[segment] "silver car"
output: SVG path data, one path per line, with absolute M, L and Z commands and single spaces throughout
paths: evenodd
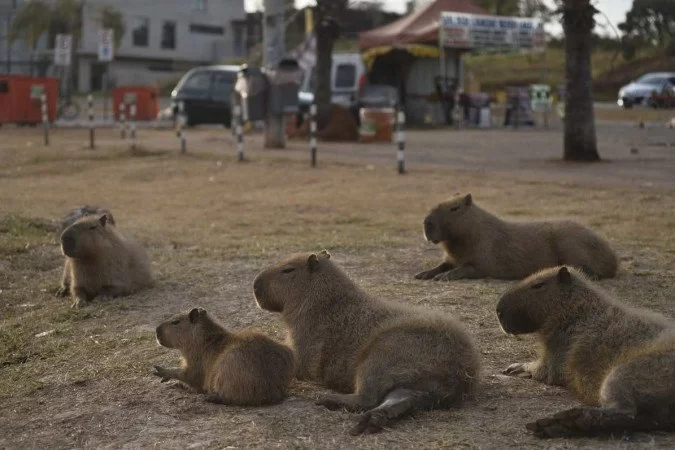
M 654 92 L 661 94 L 668 90 L 672 91 L 675 87 L 675 72 L 656 72 L 645 74 L 636 80 L 621 88 L 618 93 L 618 105 L 626 108 L 630 108 L 637 105 L 651 106 L 651 97 Z

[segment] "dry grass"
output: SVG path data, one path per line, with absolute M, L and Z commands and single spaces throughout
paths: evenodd
M 523 180 L 507 173 L 498 175 L 435 169 L 418 169 L 401 178 L 388 167 L 324 163 L 317 170 L 273 152 L 253 152 L 252 161 L 241 165 L 210 141 L 207 132 L 193 132 L 192 138 L 204 137 L 199 151 L 177 157 L 175 139 L 167 132 L 155 134 L 140 157 L 121 147 L 111 132 L 100 132 L 100 148 L 93 153 L 85 149 L 85 132 L 58 132 L 50 149 L 39 146 L 39 132 L 3 130 L 0 154 L 0 394 L 2 401 L 0 447 L 111 447 L 210 448 L 395 448 L 541 448 L 553 445 L 557 448 L 617 448 L 621 439 L 539 441 L 524 430 L 527 421 L 577 404 L 564 390 L 498 375 L 507 364 L 532 358 L 532 340 L 508 338 L 500 333 L 493 311 L 496 300 L 509 283 L 491 280 L 438 284 L 413 280 L 411 274 L 438 261 L 439 252 L 421 238 L 420 221 L 427 209 L 451 193 L 470 190 L 481 205 L 506 217 L 521 219 L 570 217 L 592 226 L 611 240 L 623 259 L 619 277 L 601 284 L 629 303 L 675 316 L 673 266 L 675 259 L 675 197 L 671 191 L 608 185 L 590 187 L 579 183 Z M 312 404 L 320 388 L 297 382 L 288 401 L 269 408 L 232 408 L 205 403 L 201 397 L 160 382 L 151 375 L 152 363 L 173 364 L 178 356 L 155 345 L 153 327 L 173 312 L 200 304 L 233 329 L 253 326 L 279 338 L 284 332 L 276 316 L 255 309 L 251 292 L 251 280 L 260 269 L 291 252 L 327 248 L 353 278 L 371 293 L 456 316 L 471 330 L 482 350 L 485 364 L 483 388 L 477 400 L 460 410 L 420 413 L 378 436 L 354 438 L 345 433 L 355 417 L 346 413 L 332 413 Z M 158 283 L 155 289 L 109 303 L 97 302 L 82 311 L 70 311 L 68 301 L 54 298 L 62 263 L 53 224 L 75 204 L 90 203 L 110 207 L 121 230 L 135 234 L 148 249 Z M 631 446 L 675 446 L 673 435 L 638 435 L 626 437 Z

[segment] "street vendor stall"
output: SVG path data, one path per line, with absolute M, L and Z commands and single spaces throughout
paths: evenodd
M 451 118 L 449 113 L 454 107 L 457 92 L 464 86 L 463 54 L 470 51 L 536 51 L 544 48 L 545 36 L 542 23 L 538 19 L 487 15 L 487 11 L 468 0 L 437 0 L 427 4 L 404 18 L 383 27 L 360 34 L 359 43 L 363 58 L 369 70 L 369 82 L 390 85 L 397 87 L 406 112 L 408 122 L 412 124 L 433 123 L 449 123 Z

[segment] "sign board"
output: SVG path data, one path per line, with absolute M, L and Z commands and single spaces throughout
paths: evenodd
M 30 99 L 33 100 L 40 100 L 43 94 L 45 94 L 45 86 L 43 85 L 31 85 L 30 88 Z
M 72 35 L 66 34 L 58 34 L 55 36 L 54 55 L 54 61 L 55 65 L 62 66 L 71 66 Z
M 98 55 L 98 60 L 102 62 L 111 62 L 114 58 L 114 29 L 100 29 L 99 32 Z
M 549 85 L 539 84 L 531 85 L 531 105 L 533 110 L 538 111 L 546 111 L 550 109 L 551 104 L 551 100 L 550 92 L 551 90 Z
M 133 92 L 125 92 L 123 96 L 123 102 L 126 104 L 136 104 L 137 100 L 137 94 Z
M 440 33 L 441 44 L 447 48 L 478 49 L 489 49 L 506 51 L 521 50 L 542 51 L 545 47 L 545 35 L 542 22 L 538 19 L 528 18 L 482 15 L 448 12 L 441 12 Z

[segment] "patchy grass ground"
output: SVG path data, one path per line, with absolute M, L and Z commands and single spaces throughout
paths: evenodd
M 622 257 L 618 278 L 601 282 L 602 286 L 631 305 L 645 306 L 675 318 L 675 212 L 673 189 L 646 188 L 608 182 L 588 184 L 559 177 L 552 182 L 539 166 L 530 167 L 530 178 L 502 171 L 456 171 L 446 165 L 415 167 L 402 177 L 375 158 L 372 165 L 322 160 L 317 170 L 280 152 L 253 151 L 250 163 L 237 163 L 224 131 L 191 131 L 194 152 L 179 157 L 172 133 L 142 131 L 144 151 L 132 155 L 111 131 L 99 132 L 99 150 L 85 150 L 86 131 L 56 131 L 49 149 L 41 147 L 39 130 L 3 130 L 0 145 L 0 402 L 0 448 L 114 447 L 203 448 L 599 448 L 663 448 L 675 446 L 675 434 L 640 434 L 598 439 L 540 441 L 525 432 L 525 422 L 578 404 L 565 390 L 499 375 L 507 365 L 533 357 L 533 340 L 509 338 L 500 332 L 493 310 L 497 299 L 510 283 L 491 280 L 441 284 L 412 280 L 412 274 L 439 261 L 439 251 L 422 239 L 420 222 L 427 209 L 456 191 L 471 191 L 482 206 L 511 219 L 569 217 L 591 226 L 607 237 Z M 178 354 L 156 346 L 153 328 L 169 314 L 198 305 L 206 308 L 232 330 L 253 326 L 281 339 L 284 330 L 277 317 L 254 307 L 251 282 L 258 271 L 290 252 L 327 248 L 348 273 L 370 293 L 455 316 L 467 325 L 482 350 L 484 361 L 483 384 L 478 398 L 460 410 L 419 413 L 380 435 L 354 438 L 346 434 L 355 417 L 349 413 L 330 412 L 312 403 L 322 388 L 305 383 L 295 383 L 290 398 L 281 405 L 263 408 L 233 408 L 205 403 L 202 397 L 152 377 L 152 364 L 174 365 Z M 148 249 L 158 283 L 155 289 L 73 312 L 68 301 L 54 298 L 63 262 L 57 244 L 56 223 L 73 205 L 89 203 L 110 207 L 121 230 L 135 235 Z M 441 133 L 411 133 L 408 145 L 410 150 L 435 141 L 442 148 L 452 135 Z M 332 152 L 369 152 L 368 146 L 334 146 Z M 623 162 L 621 170 L 641 171 L 642 161 Z M 502 139 L 502 134 L 480 134 L 485 138 Z

